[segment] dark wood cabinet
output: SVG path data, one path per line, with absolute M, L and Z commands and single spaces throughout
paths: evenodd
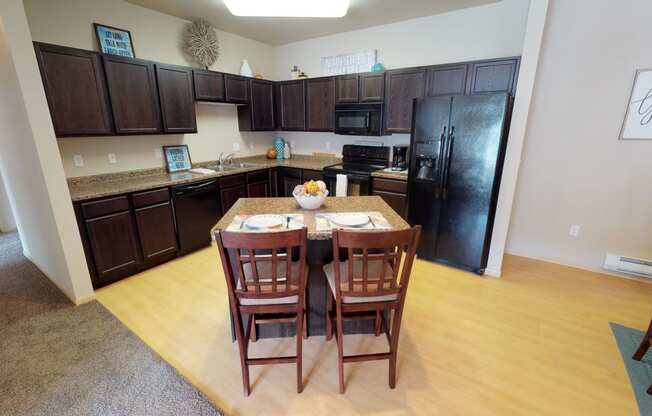
M 301 169 L 293 168 L 287 168 L 279 168 L 278 173 L 278 196 L 285 197 L 291 197 L 294 189 L 296 186 L 302 184 L 302 173 Z
M 96 272 L 96 286 L 104 285 L 134 273 L 138 270 L 140 259 L 139 248 L 133 218 L 130 211 L 123 211 L 92 219 L 85 220 L 85 227 L 89 245 L 92 253 L 92 257 Z
M 310 79 L 306 81 L 306 130 L 311 131 L 334 131 L 335 79 L 331 77 L 321 78 Z
M 365 73 L 359 75 L 360 91 L 360 102 L 381 102 L 384 100 L 385 82 L 385 75 L 383 71 L 379 73 Z
M 220 189 L 220 197 L 222 212 L 225 213 L 236 203 L 238 199 L 246 197 L 246 185 L 241 185 L 235 187 Z
M 176 66 L 156 64 L 156 69 L 162 118 L 163 131 L 166 133 L 196 133 L 197 131 L 195 107 L 193 93 L 193 87 L 192 70 L 189 68 Z
M 274 106 L 274 83 L 270 81 L 254 79 L 250 81 L 249 106 L 238 106 L 238 121 L 240 131 L 267 131 L 275 129 Z
M 454 95 L 461 95 L 466 93 L 467 83 L 469 68 L 469 64 L 454 64 L 450 65 L 444 65 L 432 67 L 427 71 L 427 96 Z
M 104 55 L 103 58 L 108 88 L 115 125 L 116 134 L 153 134 L 161 132 L 161 117 L 154 65 L 152 62 L 109 55 Z
M 344 75 L 336 77 L 336 103 L 357 103 L 359 100 L 359 79 L 357 73 L 352 75 Z
M 264 198 L 269 196 L 268 187 L 269 184 L 268 181 L 263 181 L 265 182 L 249 183 L 247 185 L 247 197 L 256 198 Z
M 302 176 L 301 180 L 304 182 L 312 180 L 316 181 L 321 180 L 323 180 L 323 173 L 322 171 L 310 170 L 306 169 L 302 170 Z
M 373 178 L 372 185 L 372 195 L 376 195 L 379 196 L 400 215 L 405 219 L 407 218 L 407 181 L 396 180 L 380 178 Z
M 424 96 L 425 90 L 426 70 L 421 68 L 389 71 L 386 74 L 385 122 L 385 131 L 392 133 L 409 133 L 411 129 L 413 104 L 413 100 Z
M 477 94 L 500 92 L 507 92 L 514 95 L 516 87 L 516 80 L 519 64 L 519 58 L 509 58 L 478 62 L 471 64 L 470 78 L 467 93 L 472 95 Z
M 68 136 L 113 135 L 113 124 L 104 77 L 103 70 L 99 54 L 88 51 L 38 43 L 34 43 L 35 51 L 54 128 L 57 137 Z
M 194 86 L 195 100 L 199 101 L 218 102 L 222 102 L 226 100 L 225 93 L 225 89 L 224 74 L 217 72 L 193 69 Z
M 279 82 L 277 90 L 278 97 L 279 119 L 279 125 L 282 130 L 295 130 L 302 131 L 306 129 L 305 118 L 305 80 L 296 80 L 294 81 L 287 81 Z
M 135 215 L 144 262 L 153 264 L 168 260 L 176 255 L 177 251 L 177 239 L 174 221 L 173 211 L 171 202 L 167 201 L 159 204 L 135 209 Z
M 240 104 L 247 104 L 249 101 L 249 94 L 248 79 L 244 77 L 235 75 L 228 74 L 224 74 L 225 90 L 225 94 L 226 102 Z

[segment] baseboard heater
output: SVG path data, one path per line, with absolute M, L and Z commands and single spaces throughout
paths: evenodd
M 652 279 L 652 260 L 641 259 L 637 258 L 623 256 L 607 253 L 603 267 L 607 270 L 640 276 Z

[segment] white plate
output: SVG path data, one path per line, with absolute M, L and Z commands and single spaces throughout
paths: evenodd
M 274 215 L 271 214 L 267 215 L 255 215 L 250 217 L 245 220 L 245 225 L 249 228 L 256 229 L 269 228 L 273 228 L 283 226 L 286 224 L 286 217 L 279 215 Z
M 352 214 L 339 214 L 331 216 L 331 221 L 336 224 L 341 226 L 348 227 L 359 227 L 365 225 L 369 222 L 369 216 L 364 214 L 350 213 Z

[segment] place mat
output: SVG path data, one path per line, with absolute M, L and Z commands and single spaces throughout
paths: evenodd
M 226 227 L 226 231 L 239 232 L 269 232 L 293 230 L 302 228 L 305 226 L 303 214 L 291 213 L 286 214 L 273 214 L 291 218 L 287 229 L 285 226 L 272 228 L 255 228 L 257 229 L 248 228 L 245 223 L 246 219 L 255 215 L 236 215 L 230 225 Z M 265 215 L 263 214 L 255 214 L 258 215 Z
M 384 216 L 379 212 L 339 212 L 337 213 L 317 213 L 315 216 L 316 230 L 321 232 L 326 231 L 330 231 L 334 229 L 365 230 L 390 230 L 392 227 Z M 334 223 L 330 219 L 335 215 L 340 215 L 343 214 L 362 214 L 370 216 L 371 221 L 363 226 L 355 227 L 344 227 Z

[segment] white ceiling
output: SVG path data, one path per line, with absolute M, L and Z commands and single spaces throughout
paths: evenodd
M 345 17 L 336 19 L 294 18 L 238 17 L 231 15 L 222 0 L 127 0 L 128 2 L 171 15 L 190 20 L 202 17 L 214 24 L 219 29 L 273 45 L 279 45 L 312 38 L 426 16 L 497 2 L 501 0 L 351 0 L 349 11 Z

